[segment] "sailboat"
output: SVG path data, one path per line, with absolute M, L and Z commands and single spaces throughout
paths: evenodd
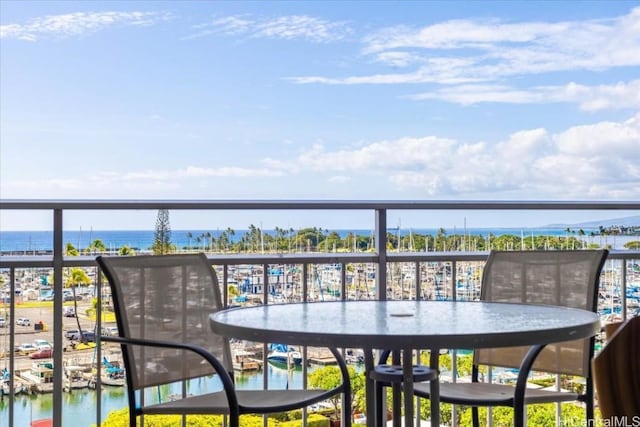
M 285 344 L 271 344 L 269 348 L 269 352 L 267 356 L 267 360 L 272 363 L 289 366 L 301 366 L 302 362 L 302 357 L 301 353 L 294 348 Z
M 10 384 L 10 375 L 9 371 L 5 366 L 0 372 L 0 396 L 6 395 L 10 395 L 11 391 Z M 22 392 L 27 391 L 27 386 L 16 376 L 14 376 L 13 385 L 13 390 L 15 395 L 16 395 Z
M 125 382 L 125 378 L 124 369 L 117 364 L 111 362 L 105 357 L 103 357 L 103 362 L 104 368 L 102 372 L 101 383 L 105 385 L 116 386 L 124 386 L 126 381 Z

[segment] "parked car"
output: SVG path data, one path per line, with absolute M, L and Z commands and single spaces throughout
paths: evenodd
M 94 342 L 95 340 L 95 333 L 92 331 L 82 331 L 82 336 L 84 337 L 84 341 L 90 342 Z M 79 332 L 78 332 L 71 334 L 68 338 L 73 341 L 82 341 L 81 336 Z
M 53 354 L 53 350 L 50 348 L 42 348 L 34 352 L 29 355 L 30 359 L 34 359 L 51 358 Z
M 16 352 L 20 355 L 28 355 L 38 350 L 38 349 L 34 344 L 30 343 L 25 343 L 18 345 L 16 348 Z
M 117 336 L 119 335 L 117 326 L 106 326 L 102 328 L 102 335 L 107 336 Z
M 71 330 L 67 330 L 64 332 L 64 336 L 68 339 L 72 339 L 73 336 L 78 335 L 79 337 L 79 333 L 80 333 L 78 329 L 69 329 Z
M 63 310 L 63 316 L 68 317 L 74 317 L 76 316 L 76 312 L 74 307 L 64 307 Z
M 4 317 L 0 317 L 0 327 L 4 327 L 3 328 L 7 326 L 6 319 Z
M 63 291 L 63 301 L 67 302 L 68 301 L 74 301 L 74 299 L 78 301 L 82 300 L 82 295 L 75 295 L 75 298 L 72 291 Z
M 31 324 L 30 319 L 21 317 L 16 320 L 16 324 L 20 326 L 31 326 Z
M 53 347 L 52 346 L 47 340 L 41 339 L 37 339 L 33 341 L 34 346 L 38 349 L 50 349 Z

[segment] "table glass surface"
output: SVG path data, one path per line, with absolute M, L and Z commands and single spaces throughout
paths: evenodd
M 600 326 L 598 314 L 589 311 L 562 307 L 503 303 L 447 301 L 340 301 L 267 305 L 226 310 L 210 315 L 211 326 L 214 331 L 226 336 L 261 342 L 280 342 L 299 345 L 397 349 L 414 348 L 474 348 L 525 345 L 556 342 L 588 337 L 596 334 Z

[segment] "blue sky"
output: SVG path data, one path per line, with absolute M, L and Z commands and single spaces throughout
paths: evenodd
M 224 2 L 0 1 L 0 198 L 211 199 L 414 199 L 639 200 L 640 188 L 640 3 L 622 1 L 514 2 Z M 4 212 L 1 221 L 4 229 L 28 227 L 25 217 Z M 517 219 L 525 226 L 559 221 L 556 215 Z M 101 228 L 100 218 L 75 220 L 74 225 Z M 135 218 L 111 219 L 126 228 L 138 228 Z M 478 217 L 473 225 L 497 226 L 495 219 Z M 173 228 L 193 227 L 193 216 Z

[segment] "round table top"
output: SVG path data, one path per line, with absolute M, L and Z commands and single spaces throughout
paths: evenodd
M 230 337 L 261 342 L 272 342 L 312 346 L 374 349 L 463 348 L 476 348 L 544 344 L 594 336 L 601 327 L 598 314 L 589 311 L 562 307 L 504 303 L 447 301 L 337 301 L 323 302 L 280 304 L 231 309 L 218 312 L 210 316 L 211 327 L 214 332 Z

